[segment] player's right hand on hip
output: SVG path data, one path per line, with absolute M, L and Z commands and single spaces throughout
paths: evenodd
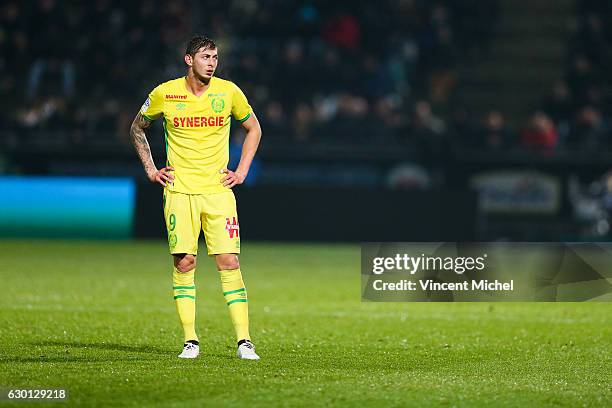
M 158 170 L 153 174 L 149 176 L 150 182 L 158 183 L 165 187 L 169 184 L 167 183 L 172 184 L 174 180 L 174 176 L 171 172 L 175 169 L 169 165 Z

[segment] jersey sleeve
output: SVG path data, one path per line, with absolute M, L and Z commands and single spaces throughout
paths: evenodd
M 251 115 L 252 111 L 252 107 L 250 106 L 246 97 L 240 88 L 234 84 L 233 85 L 234 91 L 232 97 L 232 109 L 231 113 L 234 118 L 241 123 L 247 120 Z
M 140 112 L 147 120 L 152 121 L 159 118 L 163 112 L 164 100 L 164 96 L 161 90 L 161 86 L 157 86 L 154 90 L 150 92 L 147 98 L 141 107 Z

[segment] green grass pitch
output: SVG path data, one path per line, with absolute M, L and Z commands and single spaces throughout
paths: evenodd
M 244 242 L 241 261 L 250 301 L 252 337 L 263 360 L 258 362 L 237 360 L 231 323 L 212 261 L 201 255 L 197 273 L 198 297 L 197 313 L 202 352 L 197 360 L 178 360 L 182 339 L 171 291 L 170 257 L 163 242 L 0 241 L 0 388 L 68 388 L 69 401 L 35 406 L 193 407 L 212 406 L 345 406 L 448 407 L 476 406 L 499 407 L 551 406 L 570 407 L 612 406 L 612 303 L 457 303 L 360 303 L 359 246 L 353 245 L 270 244 Z M 0 402 L 0 406 L 27 406 L 27 402 Z

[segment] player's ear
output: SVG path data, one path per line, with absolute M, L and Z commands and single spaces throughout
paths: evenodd
M 193 64 L 193 57 L 189 54 L 185 54 L 184 59 L 184 60 L 187 65 L 191 67 Z

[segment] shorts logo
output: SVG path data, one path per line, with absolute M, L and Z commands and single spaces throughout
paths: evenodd
M 214 112 L 218 113 L 224 110 L 225 104 L 224 100 L 221 98 L 213 98 L 211 102 L 211 106 Z
M 226 226 L 225 228 L 228 232 L 230 238 L 238 237 L 239 235 L 239 226 L 236 217 L 232 217 L 232 219 L 230 222 L 230 218 L 226 218 Z
M 176 246 L 178 239 L 176 234 L 169 234 L 168 241 L 169 241 L 169 245 L 170 249 L 172 249 Z

